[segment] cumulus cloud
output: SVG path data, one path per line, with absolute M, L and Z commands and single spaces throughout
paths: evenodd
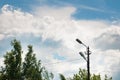
M 52 69 L 54 72 L 69 73 L 69 70 L 74 71 L 79 67 L 85 68 L 85 62 L 80 58 L 79 54 L 76 54 L 81 50 L 85 50 L 74 40 L 77 38 L 81 39 L 85 44 L 90 45 L 90 48 L 93 48 L 93 52 L 91 56 L 91 68 L 94 67 L 96 73 L 97 72 L 101 72 L 107 68 L 111 70 L 113 65 L 119 66 L 119 64 L 117 64 L 117 60 L 119 60 L 119 57 L 114 58 L 113 56 L 109 55 L 104 55 L 109 53 L 115 56 L 118 56 L 114 54 L 119 54 L 119 45 L 120 29 L 119 24 L 113 25 L 108 22 L 109 21 L 99 20 L 75 20 L 71 17 L 72 15 L 76 10 L 76 8 L 69 6 L 71 7 L 54 8 L 56 7 L 52 8 L 45 6 L 37 8 L 35 10 L 33 14 L 26 12 L 24 12 L 19 9 L 13 9 L 15 8 L 9 5 L 4 5 L 1 10 L 0 17 L 0 40 L 5 39 L 3 38 L 14 36 L 14 37 L 24 35 L 32 34 L 33 36 L 40 37 L 42 38 L 41 43 L 48 39 L 50 39 L 61 44 L 60 46 L 55 49 L 50 47 L 36 47 L 35 50 L 37 54 L 36 54 L 38 59 L 42 59 L 44 62 L 48 62 L 52 63 L 56 62 L 61 61 L 54 58 L 53 55 L 55 53 L 66 57 L 66 59 L 81 59 L 80 63 L 79 61 L 75 63 L 69 62 L 71 63 L 66 62 L 60 63 L 62 64 L 52 65 Z M 103 48 L 107 50 L 105 51 L 99 50 Z M 105 67 L 106 64 L 110 65 L 110 67 Z M 110 60 L 116 61 L 110 63 L 109 60 L 112 61 Z M 115 48 L 117 50 L 112 50 Z M 98 66 L 93 66 L 93 65 L 97 65 Z M 45 56 L 44 58 L 42 57 Z M 66 67 L 68 68 L 63 68 Z
M 96 43 L 96 47 L 97 47 L 103 50 L 112 49 L 120 49 L 120 41 L 119 43 L 120 39 L 120 26 L 113 26 L 109 27 L 107 30 L 106 28 L 106 32 L 105 30 L 101 35 L 96 38 L 95 39 Z
M 28 13 L 25 13 L 21 11 L 18 9 L 19 10 L 14 10 L 11 6 L 7 5 L 5 5 L 4 7 L 3 5 L 2 12 L 0 15 L 0 22 L 1 26 L 0 24 L 1 30 L 0 28 L 1 33 L 7 36 L 12 35 L 16 35 L 17 32 L 17 34 L 24 33 L 30 33 L 32 29 L 32 32 L 34 32 L 34 27 L 32 26 L 34 19 L 32 15 Z
M 94 55 L 91 56 L 92 59 L 91 60 L 91 65 L 93 65 L 97 64 L 97 65 L 92 67 L 95 67 L 91 69 L 93 69 L 94 72 L 95 70 L 95 74 L 97 71 L 97 73 L 101 73 L 111 75 L 115 75 L 113 74 L 119 72 L 119 68 L 120 64 L 119 65 L 120 59 L 119 61 L 120 57 L 119 54 L 120 56 L 120 51 L 118 50 L 109 50 L 111 49 L 104 51 L 94 51 L 96 52 L 92 54 Z
M 35 7 L 36 12 L 34 12 L 34 14 L 40 17 L 46 16 L 50 16 L 55 18 L 56 19 L 71 19 L 72 14 L 76 11 L 76 8 L 72 7 L 73 6 L 69 7 L 71 6 L 67 7 L 60 7 L 62 8 L 58 7 L 57 8 L 55 7 L 44 6 L 36 8 Z

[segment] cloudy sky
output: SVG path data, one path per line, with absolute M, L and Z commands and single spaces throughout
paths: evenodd
M 93 53 L 89 56 L 91 57 L 90 63 L 91 61 L 90 67 L 91 65 L 91 73 L 101 74 L 102 75 L 106 74 L 113 77 L 113 80 L 120 80 L 120 75 L 119 77 L 120 71 L 120 17 L 120 0 L 65 0 L 0 0 L 0 66 L 4 65 L 3 64 L 3 54 L 4 56 L 7 50 L 8 52 L 11 48 L 10 43 L 11 40 L 15 39 L 20 40 L 23 48 L 24 54 L 26 53 L 27 49 L 27 45 L 29 44 L 33 45 L 34 51 L 36 53 L 36 57 L 42 61 L 42 65 L 44 65 L 47 69 L 55 74 L 55 80 L 59 80 L 58 78 L 58 74 L 61 73 L 65 75 L 67 77 L 73 75 L 73 74 L 78 72 L 79 68 L 86 69 L 86 63 L 84 59 L 78 54 L 81 50 L 82 52 L 86 51 L 85 47 L 79 44 L 74 39 L 78 38 L 85 43 L 85 44 L 90 46 L 90 51 Z

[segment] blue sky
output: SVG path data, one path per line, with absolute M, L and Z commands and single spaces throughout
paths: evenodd
M 58 74 L 61 73 L 68 77 L 74 74 L 75 73 L 77 73 L 79 68 L 86 68 L 86 64 L 84 60 L 78 55 L 79 51 L 84 51 L 86 50 L 83 46 L 78 44 L 74 39 L 78 38 L 86 43 L 85 44 L 89 45 L 92 52 L 91 57 L 91 72 L 94 73 L 99 74 L 99 73 L 103 75 L 106 74 L 113 77 L 113 80 L 119 80 L 120 78 L 118 74 L 120 73 L 120 50 L 119 52 L 120 46 L 120 41 L 119 43 L 120 37 L 120 4 L 119 6 L 120 1 L 118 0 L 64 0 L 0 0 L 0 62 L 1 60 L 0 65 L 3 65 L 2 60 L 3 62 L 3 56 L 5 52 L 11 50 L 10 41 L 15 38 L 21 41 L 24 53 L 25 54 L 27 50 L 27 45 L 30 45 L 29 44 L 33 45 L 34 51 L 35 52 L 38 59 L 42 60 L 43 65 L 45 65 L 47 69 L 55 74 L 55 79 L 53 80 L 58 80 Z M 58 63 L 59 61 L 59 64 L 47 65 L 50 63 Z M 70 61 L 73 60 L 74 62 Z
M 73 17 L 77 19 L 106 19 L 108 20 L 113 19 L 114 16 L 115 19 L 120 18 L 119 12 L 120 14 L 120 8 L 119 10 L 120 6 L 119 5 L 120 1 L 118 0 L 84 0 L 86 1 L 78 0 L 73 0 L 75 1 L 71 0 L 30 0 L 32 1 L 26 0 L 1 0 L 0 7 L 1 7 L 6 4 L 7 4 L 17 7 L 21 8 L 22 10 L 32 12 L 33 7 L 46 5 L 56 7 L 66 6 L 69 5 L 73 6 L 77 8 L 77 12 L 76 10 L 75 14 L 73 14 Z

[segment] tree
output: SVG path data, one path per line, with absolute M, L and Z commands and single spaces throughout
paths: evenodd
M 94 73 L 91 77 L 91 80 L 101 80 L 101 76 L 100 75 L 96 75 Z
M 13 47 L 13 48 L 9 53 L 8 51 L 4 57 L 6 59 L 4 60 L 5 68 L 2 68 L 1 73 L 2 77 L 1 75 L 2 80 L 21 80 L 21 56 L 22 52 L 20 42 L 15 39 L 15 40 L 12 41 L 11 44 Z
M 66 80 L 65 76 L 63 74 L 59 74 L 60 78 L 60 80 Z
M 41 66 L 40 59 L 38 62 L 35 56 L 35 54 L 33 54 L 33 50 L 31 45 L 29 45 L 28 48 L 28 53 L 26 54 L 25 61 L 23 63 L 23 75 L 26 80 L 42 80 L 42 70 L 43 68 Z
M 53 78 L 53 74 L 48 72 L 45 68 L 41 66 L 41 61 L 39 60 L 38 62 L 37 59 L 34 53 L 33 54 L 33 49 L 31 45 L 28 46 L 28 51 L 25 57 L 25 59 L 23 63 L 22 60 L 22 56 L 21 58 L 22 52 L 22 48 L 20 42 L 15 39 L 15 40 L 12 41 L 11 44 L 13 47 L 13 48 L 9 53 L 8 51 L 4 57 L 4 65 L 6 66 L 2 67 L 1 66 L 0 75 L 0 80 L 52 80 Z
M 87 80 L 87 71 L 84 69 L 79 69 L 79 73 L 78 74 L 74 74 L 73 79 L 74 80 Z
M 33 52 L 33 50 L 32 45 L 29 45 L 28 48 L 28 52 L 25 57 L 25 61 L 23 63 L 23 75 L 25 80 L 52 80 L 53 78 L 53 74 L 48 72 L 45 68 L 41 66 L 41 64 L 40 59 L 38 62 L 35 55 Z
M 43 79 L 41 80 L 53 80 L 54 76 L 53 73 L 49 73 L 45 68 L 43 68 L 43 72 L 42 73 Z
M 106 74 L 105 77 L 105 79 L 103 80 L 112 80 L 112 77 L 108 78 Z
M 87 80 L 87 71 L 84 69 L 79 69 L 79 72 L 78 73 L 73 75 L 73 77 L 68 78 L 64 79 L 60 78 L 62 80 Z M 101 80 L 101 77 L 99 73 L 99 75 L 93 74 L 90 75 L 90 80 Z M 104 80 L 112 80 L 112 77 L 108 78 L 106 74 Z M 62 77 L 64 77 L 65 78 L 63 74 Z M 61 78 L 61 75 L 60 76 Z

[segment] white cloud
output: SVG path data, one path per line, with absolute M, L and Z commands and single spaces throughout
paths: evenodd
M 119 25 L 117 26 L 110 26 L 109 28 L 105 29 L 105 31 L 99 36 L 95 38 L 95 40 L 97 43 L 96 42 L 96 47 L 103 49 L 101 50 L 112 49 L 119 49 L 120 45 L 120 41 L 119 43 L 120 39 L 120 26 Z
M 115 72 L 116 74 L 119 73 L 120 67 L 119 69 L 120 63 L 119 65 L 120 59 L 120 55 L 119 57 L 120 51 L 118 50 L 108 50 L 104 51 L 98 50 L 93 50 L 95 51 L 91 53 L 93 54 L 90 55 L 91 58 L 90 63 L 91 69 L 91 73 L 100 74 L 101 74 L 102 80 L 104 79 L 102 78 L 106 77 L 103 75 L 107 74 L 110 78 L 112 75 L 113 79 L 114 80 L 115 76 L 114 77 Z
M 113 53 L 118 54 L 119 54 L 119 51 L 114 50 L 109 52 L 106 52 L 110 50 L 102 51 L 100 50 L 98 54 L 97 49 L 99 50 L 102 47 L 96 47 L 95 43 L 96 44 L 100 44 L 99 40 L 101 41 L 107 40 L 107 37 L 111 37 L 110 40 L 112 40 L 111 43 L 114 41 L 112 36 L 109 35 L 113 33 L 120 35 L 120 26 L 119 24 L 115 25 L 118 27 L 116 27 L 111 24 L 108 23 L 110 22 L 99 20 L 75 20 L 70 16 L 75 12 L 76 8 L 72 7 L 52 8 L 46 6 L 38 8 L 37 7 L 35 11 L 35 15 L 25 12 L 24 12 L 19 9 L 13 9 L 10 5 L 6 5 L 1 9 L 2 13 L 0 13 L 0 40 L 6 37 L 14 36 L 18 36 L 26 34 L 32 34 L 35 36 L 37 36 L 42 37 L 43 41 L 48 38 L 53 40 L 55 41 L 59 41 L 61 42 L 61 46 L 55 50 L 52 48 L 36 48 L 36 50 L 34 50 L 40 54 L 36 54 L 37 56 L 37 58 L 41 59 L 44 61 L 52 63 L 55 62 L 60 61 L 53 58 L 53 53 L 57 53 L 61 55 L 66 57 L 68 59 L 76 59 L 80 58 L 82 60 L 81 61 L 74 63 L 71 62 L 71 63 L 64 62 L 56 65 L 52 65 L 52 70 L 57 72 L 66 73 L 70 71 L 68 70 L 74 71 L 79 67 L 85 68 L 85 63 L 79 55 L 80 54 L 78 54 L 80 50 L 83 50 L 82 45 L 80 45 L 74 40 L 77 38 L 81 39 L 83 41 L 87 44 L 91 46 L 89 47 L 94 49 L 90 50 L 93 51 L 93 53 L 91 56 L 91 68 L 94 67 L 96 73 L 97 72 L 102 72 L 100 71 L 107 69 L 105 68 L 111 69 L 111 67 L 115 65 L 118 66 L 118 64 L 116 63 L 119 59 L 118 55 L 114 55 L 116 58 L 110 55 L 105 56 L 104 54 L 110 53 L 113 55 Z M 106 38 L 100 37 L 103 33 L 104 33 L 108 32 L 106 33 L 108 33 Z M 99 37 L 98 41 L 94 41 L 94 39 Z M 111 61 L 112 59 L 116 62 L 109 62 L 109 60 Z M 101 60 L 105 60 L 102 62 L 101 64 Z M 107 66 L 103 66 L 107 64 L 109 65 Z M 96 50 L 94 54 L 94 52 L 93 50 Z M 59 71 L 58 69 L 59 67 Z
M 72 7 L 61 7 L 63 8 L 56 7 L 58 8 L 54 7 L 44 6 L 34 9 L 37 11 L 33 13 L 40 17 L 46 16 L 50 16 L 55 18 L 56 19 L 71 19 L 71 15 L 76 11 L 76 8 Z
M 2 34 L 0 34 L 0 39 L 1 41 L 4 37 L 4 35 Z
M 4 62 L 3 64 L 4 61 L 4 58 L 2 57 L 0 57 L 0 67 L 1 65 L 4 66 Z

